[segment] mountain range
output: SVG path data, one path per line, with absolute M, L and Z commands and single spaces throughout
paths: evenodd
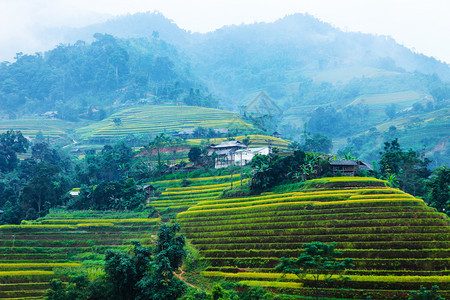
M 115 18 L 105 22 L 75 29 L 70 28 L 44 32 L 63 43 L 42 55 L 42 65 L 51 62 L 49 71 L 56 79 L 69 68 L 67 62 L 52 60 L 57 49 L 72 52 L 70 60 L 79 59 L 81 64 L 100 69 L 96 64 L 103 66 L 105 71 L 95 77 L 96 83 L 92 84 L 92 78 L 83 78 L 91 84 L 77 84 L 76 70 L 71 70 L 72 93 L 43 92 L 39 97 L 47 104 L 46 109 L 53 109 L 62 103 L 81 110 L 92 105 L 118 110 L 121 105 L 141 102 L 151 96 L 159 104 L 171 100 L 193 105 L 217 107 L 241 113 L 260 91 L 265 91 L 273 103 L 283 111 L 275 127 L 264 129 L 281 131 L 288 138 L 300 140 L 305 132 L 325 134 L 334 139 L 335 151 L 346 149 L 373 159 L 385 139 L 399 137 L 405 146 L 425 151 L 429 155 L 445 157 L 449 150 L 448 110 L 450 97 L 450 65 L 415 52 L 397 43 L 392 37 L 343 31 L 308 14 L 289 15 L 272 23 L 227 26 L 208 33 L 193 33 L 182 29 L 159 13 L 139 13 Z M 3 64 L 0 78 L 0 105 L 4 107 L 12 101 L 31 103 L 34 96 L 30 93 L 11 98 L 11 76 L 5 75 L 21 62 Z M 106 91 L 97 89 L 103 78 L 109 78 Z M 91 59 L 97 51 L 104 51 L 102 60 Z M 97 45 L 95 49 L 89 48 L 83 43 Z M 61 71 L 52 73 L 56 67 Z

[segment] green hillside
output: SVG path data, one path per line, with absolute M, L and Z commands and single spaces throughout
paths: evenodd
M 429 287 L 437 283 L 446 295 L 450 294 L 449 259 L 449 243 L 450 231 L 448 220 L 425 205 L 423 201 L 401 191 L 387 187 L 384 181 L 368 178 L 350 178 L 340 177 L 308 181 L 304 186 L 285 192 L 281 190 L 252 197 L 221 199 L 209 194 L 212 187 L 197 187 L 196 193 L 192 194 L 191 203 L 198 203 L 178 215 L 177 221 L 181 223 L 185 234 L 201 252 L 211 267 L 202 275 L 225 278 L 247 284 L 263 286 L 279 292 L 301 295 L 312 295 L 308 279 L 303 287 L 293 276 L 282 277 L 272 271 L 282 257 L 299 257 L 303 243 L 318 241 L 325 242 L 335 242 L 345 258 L 353 258 L 356 267 L 346 273 L 352 280 L 343 283 L 347 290 L 332 286 L 326 290 L 326 296 L 356 298 L 361 299 L 369 295 L 377 299 L 391 299 L 395 296 L 403 297 L 411 290 L 418 289 L 421 285 Z M 186 203 L 188 197 L 179 197 L 179 204 Z M 170 205 L 176 205 L 177 198 L 170 197 Z M 154 203 L 162 204 L 161 200 Z
M 131 240 L 139 240 L 144 244 L 150 244 L 156 234 L 158 219 L 147 219 L 147 213 L 120 212 L 78 211 L 71 212 L 61 211 L 55 211 L 35 222 L 18 225 L 0 225 L 0 299 L 22 299 L 34 297 L 41 299 L 49 285 L 49 280 L 53 278 L 60 278 L 63 282 L 67 282 L 69 274 L 79 271 L 86 273 L 91 277 L 99 272 L 106 249 L 124 249 L 129 246 Z
M 182 179 L 159 181 L 151 183 L 156 187 L 165 189 L 158 198 L 151 201 L 148 205 L 159 210 L 167 209 L 168 208 L 178 210 L 185 210 L 197 204 L 201 201 L 205 201 L 212 198 L 216 198 L 225 190 L 231 188 L 230 175 L 223 175 L 225 176 L 220 176 L 186 179 L 190 182 L 189 186 L 181 187 Z M 240 174 L 233 174 L 233 185 L 236 186 L 240 185 Z M 243 183 L 247 183 L 249 179 L 243 179 Z M 243 175 L 247 178 L 247 173 Z
M 270 146 L 285 150 L 287 149 L 290 143 L 290 141 L 279 138 L 271 136 L 263 135 L 255 135 L 251 134 L 246 136 L 237 136 L 233 137 L 235 140 L 242 141 L 248 136 L 250 140 L 250 144 L 249 147 L 264 147 L 270 145 Z M 187 142 L 191 145 L 199 145 L 203 143 L 208 142 L 204 139 L 188 139 Z M 219 144 L 220 143 L 227 140 L 227 138 L 213 138 L 209 139 L 209 143 Z
M 354 151 L 359 154 L 362 159 L 373 159 L 381 149 L 384 142 L 397 138 L 402 146 L 406 149 L 413 148 L 425 153 L 432 161 L 432 166 L 436 167 L 441 165 L 450 163 L 449 149 L 450 135 L 449 129 L 450 117 L 450 108 L 445 108 L 425 113 L 418 113 L 399 117 L 392 120 L 388 120 L 376 126 L 376 131 L 373 132 L 367 131 L 349 138 L 356 138 L 350 145 L 354 146 Z M 347 138 L 335 139 L 335 150 L 343 147 L 347 142 Z M 360 146 L 358 141 L 362 141 Z
M 0 120 L 0 133 L 4 132 L 11 129 L 21 131 L 23 135 L 33 139 L 35 138 L 37 133 L 40 131 L 42 132 L 45 138 L 49 137 L 52 141 L 59 140 L 65 140 L 69 139 L 70 133 L 72 131 L 76 128 L 80 126 L 86 125 L 86 122 L 72 122 L 56 119 L 44 118 L 36 117 L 34 118 L 21 119 L 13 120 Z
M 79 129 L 77 131 L 82 140 L 94 142 L 101 141 L 108 141 L 123 138 L 130 134 L 137 135 L 156 135 L 164 132 L 169 133 L 174 133 L 186 129 L 191 129 L 196 127 L 237 129 L 250 132 L 256 130 L 253 126 L 242 121 L 237 114 L 223 110 L 191 106 L 169 106 L 154 105 L 150 106 L 135 106 L 131 108 L 122 110 L 101 121 Z M 122 124 L 118 126 L 112 121 L 116 118 L 120 118 Z
M 164 180 L 151 183 L 161 192 L 158 197 L 150 198 L 148 205 L 161 211 L 179 212 L 175 220 L 181 224 L 183 233 L 200 252 L 202 261 L 210 265 L 201 274 L 206 280 L 218 278 L 266 288 L 274 292 L 299 296 L 312 295 L 311 278 L 307 276 L 301 283 L 295 276 L 276 273 L 274 269 L 282 257 L 299 257 L 303 243 L 314 242 L 334 242 L 345 258 L 352 258 L 356 267 L 345 272 L 350 280 L 328 286 L 324 291 L 324 296 L 336 298 L 366 299 L 368 295 L 375 299 L 404 298 L 412 290 L 439 284 L 443 297 L 450 297 L 450 242 L 449 220 L 426 205 L 423 201 L 401 191 L 387 186 L 387 182 L 378 179 L 363 177 L 339 177 L 311 180 L 304 183 L 278 187 L 257 196 L 237 196 L 233 198 L 221 198 L 222 192 L 230 188 L 230 175 L 196 178 L 180 179 Z M 60 278 L 66 282 L 70 274 L 77 271 L 85 272 L 92 278 L 99 274 L 104 251 L 111 248 L 126 249 L 134 238 L 145 244 L 152 244 L 159 219 L 150 219 L 147 212 L 109 212 L 56 210 L 36 222 L 0 226 L 0 297 L 4 299 L 36 297 L 41 298 L 51 278 Z M 240 175 L 234 174 L 233 186 L 240 186 Z M 191 274 L 189 278 L 194 278 L 200 274 Z M 244 186 L 248 179 L 243 179 Z

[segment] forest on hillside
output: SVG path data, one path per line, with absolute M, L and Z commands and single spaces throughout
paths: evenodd
M 16 119 L 27 115 L 40 114 L 50 111 L 57 111 L 60 119 L 75 121 L 80 117 L 96 120 L 102 119 L 108 115 L 112 106 L 142 103 L 153 103 L 157 104 L 169 102 L 174 103 L 178 101 L 191 105 L 210 107 L 217 107 L 217 102 L 207 91 L 190 73 L 189 60 L 181 55 L 174 47 L 157 38 L 147 39 L 122 40 L 107 34 L 94 34 L 95 41 L 91 43 L 79 41 L 71 45 L 61 45 L 47 52 L 30 55 L 17 54 L 15 63 L 4 62 L 0 66 L 0 107 L 4 118 Z
M 229 26 L 204 34 L 186 32 L 159 13 L 124 16 L 78 30 L 74 29 L 62 33 L 60 39 L 65 42 L 46 52 L 29 55 L 18 53 L 13 62 L 3 62 L 0 66 L 0 116 L 4 119 L 18 119 L 47 113 L 61 119 L 75 122 L 81 119 L 98 121 L 124 108 L 139 104 L 179 104 L 219 108 L 242 113 L 261 91 L 265 91 L 271 101 L 282 114 L 275 117 L 268 111 L 248 119 L 268 134 L 277 131 L 285 137 L 302 143 L 315 134 L 325 135 L 333 140 L 333 152 L 350 151 L 367 160 L 376 160 L 384 139 L 398 138 L 408 147 L 423 151 L 439 165 L 448 162 L 448 141 L 447 113 L 450 103 L 450 68 L 447 64 L 414 52 L 388 37 L 342 31 L 309 15 L 299 14 L 288 16 L 273 23 L 258 23 L 249 25 Z M 270 120 L 262 123 L 263 116 Z

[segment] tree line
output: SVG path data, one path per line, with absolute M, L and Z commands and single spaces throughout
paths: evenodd
M 157 38 L 145 39 L 122 40 L 107 34 L 96 33 L 91 44 L 79 41 L 71 45 L 61 44 L 52 50 L 32 55 L 17 54 L 13 63 L 6 62 L 0 63 L 0 109 L 12 119 L 48 111 L 57 111 L 57 117 L 65 120 L 76 121 L 79 117 L 97 120 L 105 117 L 113 103 L 118 100 L 122 103 L 139 103 L 143 101 L 157 104 L 183 102 L 189 105 L 196 105 L 210 107 L 218 107 L 218 101 L 195 78 L 190 72 L 190 66 L 176 48 Z

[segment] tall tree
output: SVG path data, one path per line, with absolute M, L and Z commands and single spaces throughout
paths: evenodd
M 61 170 L 58 166 L 46 163 L 39 163 L 35 165 L 35 175 L 31 179 L 24 187 L 21 194 L 21 202 L 26 206 L 33 207 L 40 214 L 44 204 L 48 202 L 48 208 L 57 204 L 57 202 L 62 194 L 60 187 L 61 181 L 58 177 Z
M 30 144 L 28 140 L 24 137 L 20 131 L 9 130 L 5 133 L 0 134 L 0 171 L 4 172 L 8 172 L 14 170 L 17 166 L 18 162 L 17 153 L 25 153 L 29 147 Z
M 317 242 L 303 244 L 306 253 L 302 253 L 300 257 L 296 259 L 288 258 L 281 258 L 281 263 L 274 269 L 284 273 L 288 273 L 297 275 L 299 279 L 305 281 L 309 275 L 312 279 L 313 287 L 315 291 L 316 299 L 319 299 L 319 290 L 326 286 L 327 281 L 331 280 L 335 280 L 334 276 L 338 274 L 342 274 L 345 270 L 354 267 L 352 259 L 348 258 L 341 260 L 337 259 L 343 254 L 335 250 L 335 243 L 328 244 Z
M 161 134 L 155 137 L 153 141 L 151 141 L 147 147 L 149 149 L 153 152 L 154 151 L 156 151 L 157 159 L 157 168 L 159 172 L 161 172 L 163 167 L 163 155 L 165 152 L 164 148 L 165 149 L 171 142 L 171 138 L 162 132 Z
M 428 203 L 432 206 L 436 208 L 440 212 L 450 214 L 450 168 L 445 165 L 441 167 L 436 169 L 435 169 L 431 178 L 428 183 L 430 190 L 428 197 Z
M 384 148 L 384 152 L 381 152 L 381 158 L 379 163 L 381 172 L 385 178 L 397 178 L 401 189 L 414 195 L 425 196 L 425 180 L 431 173 L 427 168 L 427 167 L 431 160 L 421 157 L 423 156 L 413 150 L 403 151 L 400 146 L 397 139 L 395 139 L 390 142 L 385 142 Z

